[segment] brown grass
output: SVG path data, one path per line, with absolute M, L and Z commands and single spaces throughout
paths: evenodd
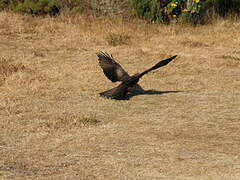
M 120 18 L 97 18 L 83 15 L 69 18 L 67 14 L 54 18 L 47 17 L 43 18 L 0 12 L 0 19 L 0 138 L 0 179 L 170 179 L 192 179 L 196 180 L 229 179 L 239 179 L 240 175 L 240 123 L 240 63 L 239 59 L 240 39 L 240 22 L 225 20 L 218 21 L 210 25 L 195 27 L 184 25 L 171 25 L 151 24 L 138 20 L 127 21 Z M 116 85 L 107 80 L 98 65 L 95 53 L 100 50 L 109 52 L 114 55 L 131 74 L 144 70 L 162 59 L 178 53 L 179 57 L 169 65 L 144 77 L 140 83 L 146 90 L 153 89 L 160 92 L 154 94 L 133 96 L 129 101 L 115 101 L 101 98 L 96 94 Z M 128 44 L 117 42 L 115 46 L 107 41 L 108 34 L 125 35 L 131 38 Z
M 121 34 L 109 33 L 106 38 L 106 42 L 107 40 L 108 45 L 113 46 L 125 45 L 129 44 L 130 37 L 129 35 Z
M 25 66 L 20 63 L 15 64 L 10 61 L 12 60 L 8 60 L 4 58 L 0 57 L 0 85 L 2 85 L 7 77 L 11 75 L 12 75 L 12 74 L 25 69 Z

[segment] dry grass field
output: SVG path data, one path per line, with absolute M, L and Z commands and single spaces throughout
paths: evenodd
M 239 180 L 240 174 L 240 22 L 228 20 L 219 20 L 209 25 L 197 27 L 193 27 L 186 25 L 169 25 L 153 24 L 138 20 L 124 20 L 120 18 L 115 18 L 84 16 L 69 17 L 65 14 L 55 18 L 45 17 L 35 17 L 14 14 L 6 12 L 0 12 L 0 179 L 123 179 L 214 180 L 224 179 Z M 129 100 L 121 101 L 111 100 L 99 97 L 98 93 L 116 86 L 105 77 L 97 62 L 96 52 L 101 50 L 111 53 L 131 74 L 144 70 L 164 58 L 177 54 L 178 58 L 166 66 L 143 77 L 140 83 L 145 90 L 153 90 L 152 93 L 131 96 Z

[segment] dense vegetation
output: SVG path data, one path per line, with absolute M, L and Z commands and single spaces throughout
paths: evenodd
M 160 0 L 162 1 L 156 0 L 131 0 L 130 3 L 131 6 L 134 11 L 133 11 L 137 16 L 155 21 L 170 22 L 174 19 L 188 21 L 195 24 L 198 23 L 206 23 L 207 21 L 215 16 L 225 17 L 225 16 L 234 14 L 239 15 L 240 13 L 240 0 Z
M 153 21 L 159 21 L 169 23 L 173 21 L 177 22 L 182 21 L 186 21 L 190 22 L 194 24 L 202 24 L 207 22 L 213 18 L 217 17 L 223 17 L 231 15 L 240 15 L 240 0 L 125 0 L 120 2 L 122 4 L 126 3 L 125 9 L 129 9 L 128 10 L 127 16 L 135 16 Z M 96 13 L 103 12 L 106 14 L 106 12 L 117 12 L 115 8 L 118 8 L 117 3 L 110 0 L 66 0 L 0 0 L 0 9 L 5 9 L 12 10 L 16 12 L 30 13 L 34 15 L 41 15 L 46 14 L 55 15 L 59 13 L 61 8 L 70 10 L 75 12 L 79 12 L 92 10 Z M 102 7 L 108 7 L 105 9 Z
M 8 9 L 12 10 L 16 12 L 20 12 L 33 14 L 37 15 L 44 14 L 53 14 L 51 15 L 58 13 L 58 9 L 56 5 L 54 0 L 0 0 L 0 8 L 3 9 Z

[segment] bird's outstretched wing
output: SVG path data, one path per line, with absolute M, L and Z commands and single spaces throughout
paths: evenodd
M 113 56 L 103 52 L 99 52 L 98 54 L 97 52 L 98 60 L 100 65 L 103 70 L 103 71 L 107 78 L 113 82 L 122 81 L 123 81 L 129 78 L 130 77 L 128 73 L 121 67 L 121 65 L 114 60 Z
M 147 69 L 147 70 L 143 72 L 138 75 L 136 75 L 140 78 L 144 75 L 153 70 L 157 69 L 166 65 L 178 56 L 176 55 L 174 56 L 173 56 L 164 60 L 163 60 L 159 62 L 155 65 L 149 69 Z

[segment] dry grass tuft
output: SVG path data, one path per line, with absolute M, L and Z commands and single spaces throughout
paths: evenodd
M 130 36 L 123 33 L 119 34 L 113 33 L 109 33 L 106 38 L 108 45 L 113 46 L 115 46 L 126 45 L 130 43 Z
M 5 79 L 14 73 L 16 73 L 16 72 L 25 70 L 27 68 L 21 63 L 14 63 L 13 60 L 4 58 L 2 57 L 0 57 L 0 86 L 5 80 Z
M 239 51 L 235 51 L 233 52 L 227 53 L 221 56 L 220 57 L 227 60 L 228 59 L 233 60 L 240 61 L 240 52 Z
M 185 40 L 181 42 L 182 44 L 182 45 L 191 47 L 192 48 L 207 47 L 209 46 L 205 43 L 200 41 L 189 40 Z
M 100 122 L 96 117 L 96 115 L 91 115 L 93 114 L 88 115 L 84 115 L 80 113 L 61 113 L 63 114 L 58 114 L 57 116 L 50 120 L 44 121 L 41 123 L 40 124 L 41 127 L 46 127 L 52 130 L 70 129 L 75 128 L 93 126 L 91 125 L 96 125 Z M 42 117 L 41 119 L 47 119 L 50 117 L 46 118 Z

